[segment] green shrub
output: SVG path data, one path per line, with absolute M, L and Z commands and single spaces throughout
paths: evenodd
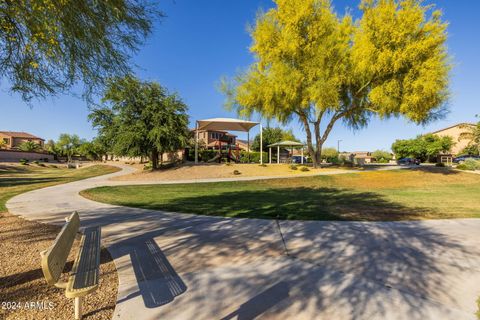
M 248 155 L 248 152 L 242 150 L 240 153 L 240 162 L 243 163 L 260 163 L 260 152 L 253 152 L 255 151 L 250 152 L 250 155 Z M 267 152 L 263 152 L 263 162 L 268 161 L 268 154 Z
M 471 159 L 467 159 L 466 161 L 462 163 L 457 166 L 457 169 L 464 170 L 474 171 L 475 170 L 480 170 L 480 161 L 478 161 Z
M 152 170 L 152 163 L 148 162 L 150 163 L 145 164 L 143 168 L 143 170 L 147 171 L 148 170 Z
M 21 165 L 28 165 L 29 160 L 25 159 L 20 159 L 19 162 Z
M 295 164 L 292 164 L 288 167 L 292 170 L 297 170 L 298 168 L 299 167 Z
M 437 167 L 445 167 L 445 163 L 441 162 L 438 162 L 434 165 Z
M 303 167 L 300 167 L 300 171 L 305 172 L 306 172 L 311 170 L 307 167 L 305 166 L 301 166 Z
M 240 171 L 236 170 L 234 170 L 233 173 L 235 175 L 239 175 L 242 173 Z

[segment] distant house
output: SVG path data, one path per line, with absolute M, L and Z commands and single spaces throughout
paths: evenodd
M 216 130 L 199 130 L 198 133 L 200 143 L 204 143 L 207 149 L 218 149 L 219 142 L 222 144 L 222 148 L 228 146 L 228 145 L 233 148 L 237 148 L 237 147 L 241 150 L 248 150 L 248 142 L 245 140 L 241 140 L 237 139 L 237 136 L 226 131 Z M 193 128 L 192 133 L 195 134 L 195 130 Z
M 370 163 L 374 161 L 375 160 L 372 156 L 372 153 L 367 151 L 354 151 L 353 153 L 352 151 L 353 158 L 359 163 Z
M 450 136 L 455 144 L 450 151 L 454 155 L 458 155 L 464 148 L 468 146 L 471 141 L 467 139 L 460 139 L 460 135 L 465 132 L 468 132 L 468 127 L 474 127 L 475 125 L 471 123 L 460 123 L 434 132 L 431 133 L 441 137 L 446 136 Z
M 43 148 L 45 140 L 41 138 L 25 132 L 2 131 L 0 131 L 0 141 L 4 142 L 6 146 L 4 147 L 8 150 L 13 150 L 17 149 L 21 144 L 25 142 L 30 141 L 34 142 L 39 145 Z

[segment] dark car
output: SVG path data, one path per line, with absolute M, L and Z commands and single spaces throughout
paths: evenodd
M 402 158 L 398 160 L 397 159 L 397 164 L 402 165 L 420 165 L 421 161 L 419 159 L 411 158 Z
M 292 156 L 292 163 L 301 164 L 302 162 L 302 156 Z M 303 163 L 306 164 L 307 162 L 307 158 L 305 157 L 303 157 Z
M 469 159 L 478 160 L 480 160 L 480 156 L 466 155 L 458 157 L 453 160 L 454 163 L 461 163 Z

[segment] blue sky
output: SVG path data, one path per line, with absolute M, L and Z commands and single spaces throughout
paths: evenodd
M 224 98 L 216 87 L 221 76 L 231 76 L 253 61 L 248 49 L 251 40 L 246 30 L 247 24 L 253 22 L 259 8 L 270 8 L 274 3 L 266 0 L 229 0 L 162 0 L 159 5 L 167 17 L 155 26 L 154 33 L 133 60 L 138 67 L 135 72 L 143 79 L 157 81 L 171 90 L 179 93 L 188 105 L 191 123 L 199 119 L 217 117 L 235 117 L 235 113 L 227 112 L 223 107 Z M 350 151 L 384 149 L 389 149 L 392 142 L 398 138 L 409 138 L 421 133 L 432 131 L 460 122 L 474 122 L 474 114 L 479 114 L 478 92 L 480 88 L 480 47 L 478 35 L 480 31 L 480 1 L 462 0 L 438 0 L 433 2 L 444 11 L 445 19 L 450 22 L 448 46 L 455 65 L 452 71 L 450 113 L 445 120 L 435 122 L 425 127 L 415 125 L 401 119 L 373 120 L 366 129 L 354 132 L 338 123 L 327 141 L 326 146 L 336 146 L 338 139 L 342 140 L 341 149 Z M 96 135 L 87 119 L 88 111 L 86 104 L 81 100 L 70 96 L 61 96 L 41 101 L 35 101 L 30 109 L 19 97 L 8 93 L 5 86 L 0 85 L 0 130 L 27 131 L 47 139 L 55 139 L 63 132 L 75 133 L 88 140 Z M 340 14 L 348 7 L 355 13 L 360 0 L 333 0 L 334 6 Z M 304 139 L 304 133 L 296 121 L 288 125 L 300 139 Z M 254 128 L 252 135 L 259 130 Z

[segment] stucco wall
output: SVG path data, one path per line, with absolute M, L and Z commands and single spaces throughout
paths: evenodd
M 452 148 L 451 152 L 455 155 L 459 154 L 470 142 L 469 140 L 464 139 L 460 140 L 459 138 L 461 133 L 465 132 L 469 132 L 467 128 L 462 128 L 459 126 L 454 126 L 456 127 L 448 128 L 447 129 L 434 133 L 434 134 L 442 137 L 444 136 L 448 136 L 452 137 L 454 142 L 456 143 Z
M 28 152 L 16 151 L 4 150 L 0 150 L 0 161 L 7 162 L 16 162 L 20 160 L 20 159 L 35 160 L 42 160 L 46 158 L 50 161 L 53 161 L 54 159 L 53 155 L 40 153 Z

